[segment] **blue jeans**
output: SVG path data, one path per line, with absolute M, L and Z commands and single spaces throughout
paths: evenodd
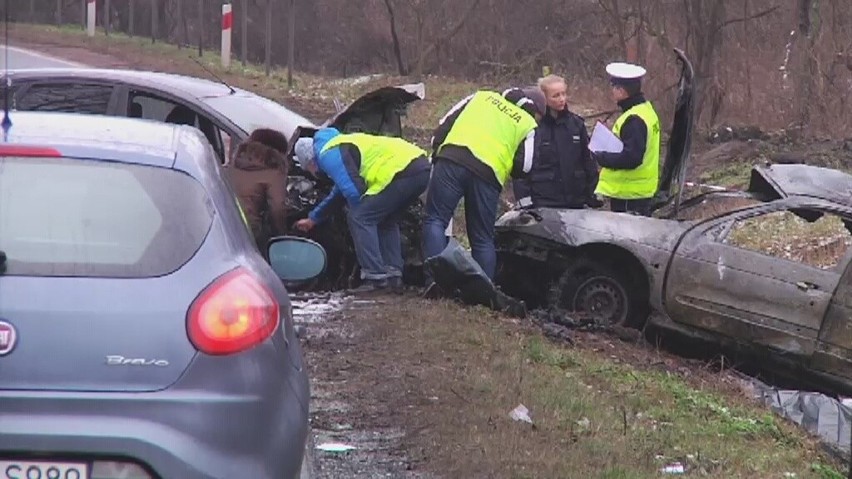
M 460 200 L 465 199 L 465 223 L 473 257 L 488 276 L 493 279 L 496 268 L 496 252 L 494 242 L 494 233 L 498 203 L 501 191 L 497 184 L 486 181 L 477 176 L 469 170 L 448 160 L 437 158 L 433 165 L 432 174 L 428 187 L 423 230 L 424 244 L 424 257 L 428 258 L 438 255 L 446 248 L 447 242 L 445 231 Z
M 429 178 L 429 171 L 425 170 L 408 176 L 395 178 L 387 187 L 378 194 L 363 197 L 358 206 L 350 209 L 347 218 L 361 272 L 361 278 L 371 280 L 382 280 L 391 277 L 401 277 L 404 265 L 401 249 L 399 222 L 404 211 L 420 195 L 425 191 Z

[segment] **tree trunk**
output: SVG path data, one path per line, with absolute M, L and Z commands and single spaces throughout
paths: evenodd
M 128 30 L 129 37 L 133 37 L 135 28 L 135 0 L 129 0 L 129 7 Z
M 265 73 L 268 77 L 271 73 L 271 61 L 272 39 L 272 28 L 273 0 L 267 0 L 266 11 L 265 46 Z
M 157 0 L 151 0 L 151 42 L 155 43 L 158 33 L 158 29 Z
M 241 4 L 241 58 L 243 67 L 247 67 L 248 45 L 248 34 L 247 36 L 248 25 L 249 0 L 242 0 Z
M 30 22 L 35 23 L 36 23 L 36 21 L 35 14 L 36 16 L 35 0 L 30 0 L 29 5 L 29 14 Z
M 62 14 L 63 0 L 57 0 L 57 2 L 55 14 L 55 23 L 60 26 L 63 24 L 63 16 Z
M 289 33 L 288 48 L 288 79 L 287 77 L 288 87 L 293 88 L 293 75 L 295 51 L 295 32 L 296 24 L 295 20 L 296 16 L 296 0 L 290 0 L 288 35 Z
M 798 117 L 799 124 L 803 127 L 810 126 L 812 105 L 814 101 L 818 71 L 817 59 L 814 50 L 819 28 L 819 0 L 798 0 L 799 26 L 800 37 L 804 39 L 806 43 L 800 50 L 803 56 L 802 69 L 799 74 L 799 94 Z
M 399 37 L 397 31 L 393 3 L 392 5 L 392 0 L 384 0 L 389 16 L 390 30 L 392 38 L 394 54 L 397 62 L 398 71 L 401 76 L 407 75 L 407 71 L 402 56 Z
M 107 37 L 110 33 L 111 21 L 111 15 L 110 0 L 104 0 L 103 23 L 105 34 Z
M 186 37 L 187 33 L 185 27 L 185 22 L 183 22 L 183 7 L 182 9 L 183 2 L 178 1 L 176 7 L 176 19 L 175 19 L 178 31 L 177 39 L 178 49 L 182 49 L 183 43 L 188 43 Z
M 198 54 L 199 58 L 203 56 L 204 36 L 205 25 L 204 16 L 204 0 L 199 0 L 199 6 L 198 10 L 199 14 L 198 23 Z

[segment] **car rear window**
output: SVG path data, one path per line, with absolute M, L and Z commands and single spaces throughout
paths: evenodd
M 188 175 L 170 169 L 113 162 L 62 158 L 28 158 L 0 157 L 0 250 L 7 254 L 5 275 L 112 277 L 134 278 L 164 275 L 177 270 L 192 257 L 204 240 L 212 223 L 213 211 L 203 187 Z

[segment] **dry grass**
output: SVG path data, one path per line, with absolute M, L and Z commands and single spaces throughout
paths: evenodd
M 418 467 L 447 477 L 580 478 L 634 478 L 658 477 L 660 467 L 679 460 L 695 475 L 726 478 L 781 477 L 828 477 L 812 471 L 812 464 L 822 461 L 812 441 L 761 408 L 748 403 L 719 373 L 693 374 L 689 379 L 652 367 L 656 354 L 629 344 L 591 341 L 576 349 L 547 340 L 537 332 L 482 309 L 462 309 L 452 304 L 427 302 L 413 299 L 355 312 L 351 319 L 364 334 L 343 357 L 367 372 L 368 384 L 352 385 L 364 390 L 387 411 L 392 409 L 409 431 L 403 447 L 418 460 Z M 535 426 L 510 420 L 507 413 L 521 402 L 528 407 Z

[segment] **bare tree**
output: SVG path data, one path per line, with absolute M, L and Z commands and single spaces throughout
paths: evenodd
M 394 55 L 397 63 L 397 68 L 400 75 L 403 76 L 407 75 L 407 69 L 403 60 L 401 50 L 400 41 L 396 27 L 396 20 L 394 10 L 393 0 L 384 0 L 388 14 L 390 30 L 393 44 Z
M 295 35 L 296 21 L 295 23 L 296 15 L 296 0 L 290 0 L 289 5 L 289 15 L 288 32 L 289 36 L 288 45 L 288 58 L 287 63 L 288 75 L 287 77 L 288 85 L 291 89 L 293 86 L 293 72 L 295 60 Z
M 247 66 L 248 58 L 248 15 L 249 9 L 248 0 L 242 0 L 240 3 L 241 29 L 241 58 L 243 67 Z
M 273 0 L 267 0 L 266 7 L 266 17 L 265 40 L 265 73 L 268 77 L 271 73 L 272 55 L 272 30 Z

